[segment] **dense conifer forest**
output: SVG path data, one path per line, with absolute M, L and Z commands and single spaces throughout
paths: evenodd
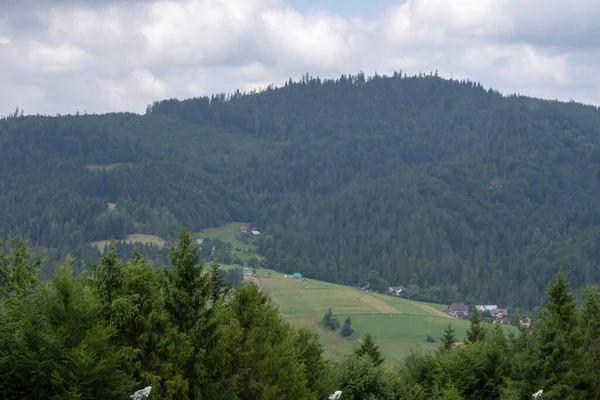
M 101 115 L 29 116 L 16 112 L 0 121 L 0 235 L 6 239 L 18 233 L 40 247 L 46 255 L 44 278 L 52 277 L 52 267 L 69 251 L 78 259 L 97 264 L 100 254 L 90 242 L 139 233 L 158 235 L 172 245 L 181 225 L 193 231 L 234 221 L 249 221 L 263 232 L 258 250 L 274 268 L 332 282 L 383 289 L 390 285 L 405 285 L 411 298 L 447 302 L 491 303 L 534 308 L 544 299 L 544 289 L 560 267 L 576 290 L 600 279 L 598 242 L 600 238 L 600 112 L 596 107 L 498 94 L 473 82 L 442 79 L 434 74 L 409 77 L 399 72 L 391 76 L 348 75 L 332 80 L 309 77 L 256 93 L 238 93 L 182 100 L 163 100 L 148 106 L 146 115 L 119 113 Z M 139 251 L 154 266 L 168 263 L 168 249 L 146 246 Z M 127 259 L 133 255 L 132 246 L 125 246 L 117 253 Z M 73 269 L 78 273 L 82 263 L 75 262 Z

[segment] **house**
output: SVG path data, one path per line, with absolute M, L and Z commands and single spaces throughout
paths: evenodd
M 259 234 L 261 233 L 257 230 L 255 229 L 251 231 L 251 234 L 255 236 L 261 235 Z
M 295 273 L 290 276 L 294 279 L 301 279 L 302 277 L 303 276 L 299 273 Z
M 449 314 L 455 317 L 467 317 L 469 314 L 469 306 L 462 303 L 454 303 L 449 306 L 447 310 L 448 314 Z
M 492 317 L 493 315 L 495 318 L 499 318 L 501 319 L 506 318 L 508 317 L 508 313 L 507 309 L 503 308 L 497 308 L 493 310 L 491 310 Z
M 498 305 L 476 305 L 475 307 L 478 311 L 483 313 L 483 312 L 487 311 L 494 312 L 492 311 L 498 309 Z
M 257 234 L 260 234 L 257 229 L 257 228 L 249 226 L 241 226 L 239 229 L 240 233 L 246 234 L 250 234 L 254 232 L 255 231 L 259 233 Z
M 393 287 L 389 287 L 388 291 L 388 295 L 389 294 L 393 296 L 400 296 L 401 294 L 405 289 L 405 287 L 401 286 L 395 286 Z

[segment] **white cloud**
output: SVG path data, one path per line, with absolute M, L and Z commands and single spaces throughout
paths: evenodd
M 62 44 L 54 46 L 47 45 L 37 42 L 32 42 L 28 45 L 27 56 L 28 65 L 42 72 L 71 72 L 76 71 L 82 68 L 89 57 L 85 51 L 75 46 L 67 44 Z
M 220 92 L 260 89 L 272 83 L 281 84 L 290 77 L 297 79 L 305 72 L 323 76 L 338 76 L 342 73 L 388 73 L 400 69 L 408 73 L 439 71 L 441 75 L 472 79 L 503 91 L 565 99 L 575 99 L 600 104 L 599 79 L 595 77 L 595 67 L 600 59 L 600 30 L 595 22 L 600 18 L 600 3 L 594 0 L 580 0 L 574 3 L 563 0 L 404 0 L 370 17 L 336 15 L 334 11 L 302 12 L 290 8 L 284 0 L 155 0 L 97 3 L 49 0 L 39 3 L 35 12 L 15 1 L 4 18 L 0 16 L 0 89 L 0 113 L 10 112 L 17 104 L 30 112 L 55 113 L 73 112 L 87 108 L 88 112 L 123 110 L 142 112 L 148 103 L 166 97 L 187 97 Z

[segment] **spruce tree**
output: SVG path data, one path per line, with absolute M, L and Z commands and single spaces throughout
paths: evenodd
M 367 356 L 372 362 L 375 366 L 379 366 L 384 362 L 385 358 L 383 358 L 379 349 L 379 345 L 376 345 L 373 341 L 371 334 L 367 333 L 364 337 L 362 342 L 358 348 L 353 352 L 359 357 Z
M 351 326 L 351 321 L 349 316 L 344 322 L 344 324 L 341 331 L 341 336 L 347 337 L 352 335 L 354 332 L 353 328 Z
M 442 351 L 443 350 L 448 350 L 452 348 L 453 344 L 457 342 L 456 335 L 455 337 L 455 332 L 450 323 L 449 323 L 447 327 L 444 331 L 444 335 L 440 338 Z
M 213 261 L 211 265 L 210 277 L 211 295 L 211 299 L 213 304 L 217 302 L 221 298 L 222 298 L 225 292 L 225 283 L 221 274 L 221 270 L 219 265 L 217 262 Z
M 473 313 L 471 320 L 470 327 L 467 333 L 467 337 L 469 342 L 473 342 L 480 341 L 484 340 L 485 336 L 485 329 L 482 322 L 480 312 L 475 307 Z

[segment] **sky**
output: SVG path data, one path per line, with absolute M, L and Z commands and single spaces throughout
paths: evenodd
M 600 3 L 595 0 L 202 0 L 0 0 L 0 115 L 5 115 L 19 107 L 29 114 L 102 113 L 116 111 L 144 112 L 147 105 L 164 98 L 182 98 L 259 89 L 270 84 L 280 85 L 290 78 L 297 81 L 306 72 L 313 76 L 334 77 L 349 73 L 390 74 L 399 70 L 409 74 L 437 71 L 441 77 L 472 80 L 507 94 L 515 93 L 546 98 L 600 105 L 600 78 L 596 68 L 600 61 Z

